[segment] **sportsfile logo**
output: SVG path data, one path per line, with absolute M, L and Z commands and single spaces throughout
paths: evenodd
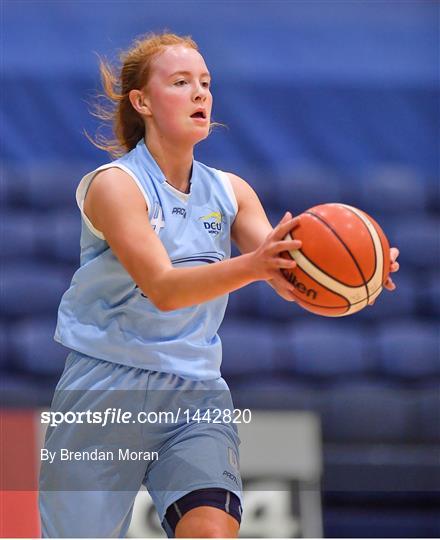
M 221 211 L 213 211 L 206 215 L 199 218 L 200 221 L 202 221 L 205 229 L 209 234 L 218 235 L 222 230 L 222 226 L 224 221 L 224 217 Z

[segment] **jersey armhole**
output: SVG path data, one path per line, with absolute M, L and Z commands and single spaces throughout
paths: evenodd
M 86 195 L 92 181 L 97 174 L 97 173 L 109 168 L 119 168 L 128 174 L 134 181 L 143 195 L 147 205 L 148 210 L 150 207 L 150 202 L 148 197 L 139 180 L 133 172 L 128 168 L 121 164 L 109 163 L 98 168 L 84 176 L 81 180 L 76 191 L 76 201 L 81 213 L 83 219 L 88 228 L 94 235 L 102 240 L 105 240 L 103 233 L 94 227 L 92 223 L 84 212 L 84 203 Z
M 235 214 L 234 218 L 235 216 L 236 218 L 238 211 L 238 205 L 235 193 L 231 182 L 229 177 L 227 173 L 223 171 L 217 169 L 217 171 L 225 189 L 233 206 Z

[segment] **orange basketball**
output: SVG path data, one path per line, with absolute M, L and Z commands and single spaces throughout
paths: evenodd
M 368 215 L 359 209 L 339 203 L 331 203 L 316 206 L 304 212 L 300 217 L 300 225 L 290 233 L 291 238 L 302 240 L 302 246 L 300 250 L 288 252 L 298 265 L 293 272 L 288 272 L 289 279 L 294 286 L 297 303 L 307 310 L 319 315 L 334 317 L 350 315 L 366 307 L 370 301 L 376 299 L 380 293 L 389 273 L 390 264 L 389 243 L 380 226 Z

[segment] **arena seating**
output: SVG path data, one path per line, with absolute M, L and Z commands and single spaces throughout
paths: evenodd
M 266 283 L 258 282 L 231 294 L 227 314 L 220 333 L 223 344 L 223 374 L 230 385 L 237 406 L 278 410 L 287 408 L 314 411 L 321 416 L 324 441 L 325 472 L 324 485 L 329 512 L 325 514 L 327 532 L 353 530 L 354 522 L 346 518 L 338 525 L 332 509 L 345 507 L 353 517 L 357 511 L 339 494 L 355 492 L 362 501 L 361 493 L 386 492 L 390 506 L 394 509 L 391 493 L 411 492 L 417 498 L 422 490 L 435 492 L 439 482 L 436 460 L 436 447 L 440 443 L 439 393 L 440 375 L 438 316 L 437 233 L 439 217 L 437 212 L 427 207 L 430 186 L 415 173 L 406 170 L 402 177 L 408 192 L 407 198 L 394 186 L 395 176 L 388 183 L 388 198 L 396 188 L 402 210 L 401 215 L 381 199 L 379 186 L 370 192 L 359 181 L 355 189 L 351 184 L 352 204 L 386 216 L 384 228 L 401 251 L 402 270 L 395 278 L 399 290 L 395 294 L 383 293 L 373 306 L 347 319 L 323 319 L 281 299 Z M 3 225 L 5 264 L 3 269 L 2 312 L 0 333 L 3 404 L 37 406 L 49 404 L 55 382 L 63 370 L 65 350 L 52 340 L 57 307 L 79 261 L 80 215 L 74 203 L 73 181 L 67 185 L 66 194 L 58 187 L 58 174 L 44 175 L 46 196 L 32 185 L 38 175 L 18 180 L 13 168 L 4 175 L 7 205 Z M 322 196 L 320 202 L 343 200 L 348 188 L 330 172 L 327 186 L 323 170 L 315 168 L 309 185 L 304 171 L 292 175 L 292 186 L 298 186 L 297 210 L 311 205 L 316 192 Z M 273 198 L 267 212 L 274 224 L 282 217 L 282 200 Z M 390 513 L 382 517 L 382 526 L 400 530 Z M 288 189 L 288 175 L 272 174 Z M 422 505 L 431 504 L 433 498 L 426 495 Z M 366 529 L 374 533 L 374 525 Z
M 214 74 L 215 119 L 228 124 L 229 130 L 217 130 L 200 148 L 197 158 L 215 167 L 236 172 L 248 180 L 260 196 L 273 225 L 289 210 L 295 214 L 323 202 L 342 202 L 362 208 L 379 222 L 400 253 L 401 270 L 396 277 L 397 293 L 384 292 L 373 306 L 349 318 L 323 319 L 279 298 L 267 284 L 255 283 L 230 295 L 228 311 L 220 333 L 223 343 L 223 374 L 231 387 L 236 406 L 278 410 L 289 409 L 312 410 L 321 416 L 324 442 L 324 523 L 326 536 L 439 536 L 440 528 L 435 505 L 439 503 L 440 385 L 439 335 L 440 295 L 439 257 L 440 193 L 438 179 L 438 151 L 433 117 L 438 106 L 437 73 L 428 53 L 436 37 L 424 10 L 423 17 L 410 1 L 370 11 L 365 3 L 315 8 L 295 2 L 273 4 L 274 30 L 270 30 L 262 6 L 256 6 L 251 26 L 246 8 L 234 8 L 234 17 L 219 3 L 211 3 L 216 26 L 201 30 L 195 4 L 187 3 L 185 17 L 164 23 L 164 9 L 158 2 L 147 23 L 196 36 Z M 76 185 L 85 173 L 108 160 L 108 156 L 92 147 L 82 133 L 96 130 L 84 102 L 98 83 L 93 49 L 125 47 L 133 36 L 148 30 L 136 11 L 109 4 L 101 23 L 84 30 L 90 8 L 78 2 L 67 23 L 62 7 L 51 4 L 47 28 L 39 29 L 34 50 L 23 50 L 22 30 L 42 7 L 10 2 L 5 18 L 12 37 L 4 59 L 3 90 L 8 97 L 8 113 L 3 118 L 4 139 L 0 191 L 3 206 L 2 235 L 3 252 L 0 351 L 1 398 L 4 406 L 48 406 L 58 377 L 63 369 L 66 351 L 53 341 L 57 307 L 79 262 L 80 215 L 74 200 Z M 60 28 L 68 51 L 76 51 L 67 57 L 58 46 Z M 42 54 L 41 32 L 45 32 L 48 51 Z M 363 32 L 354 31 L 361 20 Z M 256 43 L 260 54 L 255 62 Z

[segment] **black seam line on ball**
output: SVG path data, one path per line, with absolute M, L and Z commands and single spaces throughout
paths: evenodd
M 332 232 L 345 248 L 352 259 L 354 263 L 358 270 L 362 280 L 363 281 L 367 296 L 367 301 L 369 301 L 369 296 L 368 286 L 363 273 L 356 259 L 350 249 L 343 240 L 333 228 L 330 224 L 325 221 L 322 217 L 310 211 L 306 211 L 305 213 L 310 215 L 316 218 L 322 223 Z
M 373 237 L 371 234 L 369 229 L 365 223 L 361 218 L 361 217 L 354 212 L 350 209 L 350 208 L 346 207 L 344 208 L 349 211 L 360 221 L 367 231 L 367 232 L 371 239 L 374 250 L 373 249 L 374 255 L 374 269 L 372 275 L 368 278 L 367 282 L 369 282 L 375 274 L 375 273 L 377 269 L 377 262 L 376 251 Z M 382 242 L 379 236 L 379 240 L 381 245 L 382 252 L 383 250 Z
M 355 289 L 364 286 L 364 282 L 359 285 L 350 285 L 335 277 L 330 274 L 313 261 L 300 249 L 298 250 L 304 258 L 321 272 L 328 277 L 342 285 L 348 288 Z M 348 300 L 346 297 L 322 284 L 322 283 L 318 282 L 316 278 L 312 276 L 307 272 L 298 264 L 298 268 L 317 283 L 324 288 Z M 295 259 L 290 255 L 289 251 L 289 255 L 294 261 Z
M 348 288 L 355 289 L 359 287 L 365 286 L 365 281 L 359 285 L 352 285 L 348 284 L 340 279 L 330 274 L 321 267 L 314 261 L 313 261 L 306 255 L 302 249 L 298 250 L 307 261 L 314 266 L 324 274 L 328 277 L 342 285 Z M 339 295 L 346 299 L 346 297 L 327 287 L 318 282 L 315 278 L 305 271 L 302 267 L 298 265 L 301 270 L 312 279 L 323 287 L 332 292 Z M 309 214 L 319 219 L 319 216 L 315 216 L 309 211 L 303 213 Z M 292 233 L 293 231 L 289 233 L 294 240 L 295 238 Z M 294 259 L 288 251 L 290 257 L 294 260 Z M 327 225 L 324 221 L 323 224 Z M 350 303 L 347 298 L 348 303 Z M 362 279 L 362 273 L 361 276 Z
M 346 301 L 347 305 L 345 306 L 336 306 L 334 307 L 315 304 L 303 299 L 303 297 L 293 293 L 301 302 L 313 307 L 323 308 L 330 309 L 337 309 L 346 308 L 344 313 L 348 312 L 352 305 L 348 298 L 337 292 L 331 289 L 319 282 L 312 276 L 301 267 L 297 266 L 301 271 L 318 285 L 333 294 L 342 299 Z M 302 255 L 307 258 L 304 254 Z

